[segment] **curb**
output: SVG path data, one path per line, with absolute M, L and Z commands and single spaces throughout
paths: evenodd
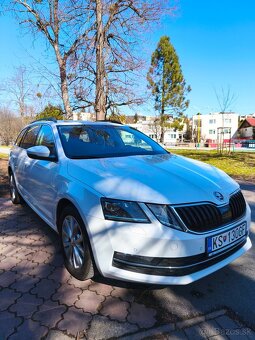
M 155 336 L 159 336 L 164 334 L 168 334 L 174 331 L 179 330 L 193 326 L 202 322 L 211 320 L 217 317 L 225 315 L 228 311 L 224 309 L 219 309 L 221 310 L 214 311 L 205 315 L 194 317 L 186 320 L 175 322 L 177 323 L 168 324 L 164 325 L 144 331 L 141 331 L 124 336 L 118 337 L 118 339 L 125 340 L 140 340 L 147 337 Z

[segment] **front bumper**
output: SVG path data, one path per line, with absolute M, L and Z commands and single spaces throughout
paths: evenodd
M 219 233 L 219 230 L 204 234 L 195 234 L 182 232 L 167 227 L 160 224 L 157 220 L 150 216 L 152 224 L 133 224 L 122 222 L 107 221 L 90 216 L 89 221 L 89 226 L 97 226 L 93 230 L 89 228 L 92 249 L 97 267 L 100 273 L 106 277 L 120 280 L 150 284 L 167 285 L 182 285 L 190 283 L 208 275 L 227 265 L 248 251 L 251 247 L 251 242 L 248 236 L 239 240 L 236 244 L 218 254 L 208 258 L 206 252 L 206 238 Z M 223 228 L 223 231 L 230 229 L 243 222 L 247 223 L 248 231 L 250 224 L 250 210 L 247 205 L 246 215 L 241 219 Z
M 248 237 L 245 244 L 240 248 L 226 258 L 222 259 L 218 262 L 198 271 L 189 274 L 178 276 L 165 276 L 146 274 L 124 270 L 119 268 L 112 267 L 109 271 L 107 276 L 116 279 L 128 281 L 133 282 L 138 282 L 150 284 L 161 285 L 184 285 L 189 284 L 211 274 L 229 264 L 244 254 L 250 249 L 252 245 L 249 237 Z
M 138 273 L 162 276 L 181 276 L 188 275 L 206 268 L 223 260 L 227 258 L 243 247 L 247 242 L 247 236 L 245 238 L 222 253 L 212 257 L 209 257 L 205 254 L 201 254 L 193 256 L 182 258 L 155 258 L 132 255 L 115 252 L 114 253 L 112 264 L 114 267 Z

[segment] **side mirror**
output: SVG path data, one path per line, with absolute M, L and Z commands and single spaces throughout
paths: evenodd
M 50 151 L 48 147 L 44 146 L 40 145 L 42 146 L 35 146 L 31 147 L 26 150 L 27 152 L 28 157 L 33 158 L 31 159 L 45 160 L 52 161 L 56 161 L 57 159 L 57 157 L 55 156 L 50 156 Z

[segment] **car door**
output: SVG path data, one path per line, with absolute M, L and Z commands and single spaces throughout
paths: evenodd
M 32 166 L 33 160 L 28 157 L 26 150 L 30 147 L 35 146 L 36 139 L 41 126 L 39 125 L 33 125 L 26 130 L 21 139 L 18 145 L 12 151 L 12 155 L 14 166 L 15 177 L 17 184 L 19 190 L 22 196 L 27 200 L 31 200 L 30 194 L 28 190 L 29 183 L 29 179 L 27 175 L 30 168 Z
M 14 174 L 16 182 L 16 185 L 19 186 L 20 172 L 20 170 L 18 166 L 18 161 L 19 157 L 22 152 L 22 148 L 20 148 L 20 145 L 22 140 L 28 129 L 29 128 L 26 128 L 21 131 L 16 140 L 13 147 L 11 149 L 10 154 L 9 163 Z
M 59 165 L 58 161 L 44 160 L 37 160 L 33 159 L 29 168 L 27 175 L 29 177 L 28 184 L 28 191 L 32 194 L 33 198 L 33 203 L 36 209 L 38 209 L 48 220 L 53 221 L 56 202 L 57 193 L 56 186 L 56 179 L 58 172 Z M 52 129 L 50 125 L 44 124 L 41 128 L 38 134 L 35 145 L 42 145 L 48 147 L 50 151 L 50 156 L 57 156 L 56 146 L 54 136 Z

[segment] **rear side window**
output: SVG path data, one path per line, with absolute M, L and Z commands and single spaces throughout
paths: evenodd
M 37 138 L 36 145 L 42 145 L 48 147 L 50 151 L 50 156 L 55 155 L 56 155 L 56 150 L 54 141 L 54 137 L 53 132 L 51 127 L 47 125 L 43 125 L 39 133 Z
M 22 139 L 21 144 L 20 142 L 20 147 L 26 149 L 27 149 L 35 145 L 36 140 L 38 133 L 40 129 L 40 127 L 41 126 L 37 125 L 29 128 L 26 133 Z

